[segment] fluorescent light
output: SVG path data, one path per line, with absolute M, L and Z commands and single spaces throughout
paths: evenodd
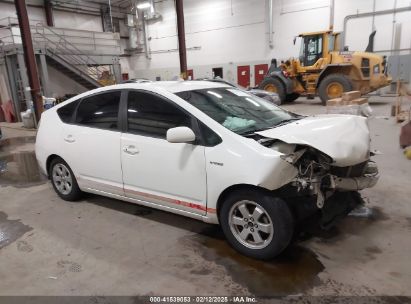
M 128 112 L 135 113 L 139 112 L 138 111 L 133 109 L 128 109 Z
M 100 115 L 104 113 L 102 112 L 96 112 L 93 114 L 98 115 Z
M 151 4 L 148 2 L 143 2 L 137 5 L 137 9 L 147 9 L 151 7 Z

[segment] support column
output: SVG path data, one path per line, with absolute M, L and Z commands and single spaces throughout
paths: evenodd
M 46 57 L 44 53 L 42 53 L 39 55 L 40 61 L 40 75 L 42 82 L 42 87 L 44 96 L 49 97 L 51 97 L 48 85 L 49 85 L 49 79 L 47 66 Z
M 179 56 L 180 60 L 180 70 L 181 76 L 185 79 L 187 79 L 187 58 L 186 49 L 185 32 L 184 19 L 183 0 L 176 0 L 177 25 L 178 35 Z
M 35 113 L 36 121 L 39 121 L 41 114 L 43 110 L 43 104 L 42 97 L 40 91 L 40 83 L 38 75 L 35 57 L 32 40 L 29 21 L 28 16 L 25 0 L 15 0 L 15 4 L 18 18 L 22 41 L 23 48 L 24 52 L 24 57 L 26 64 L 27 72 L 30 85 L 32 98 L 34 105 L 34 109 Z
M 27 110 L 28 109 L 32 108 L 31 107 L 30 101 L 32 100 L 32 96 L 30 92 L 25 89 L 30 86 L 29 81 L 27 75 L 28 75 L 26 66 L 24 58 L 24 54 L 20 51 L 18 51 L 17 54 L 18 74 L 19 72 L 20 76 L 21 84 L 26 105 Z
M 118 84 L 122 82 L 121 67 L 120 62 L 118 57 L 113 57 L 112 62 L 113 60 L 113 71 L 116 83 Z
M 46 18 L 47 26 L 52 27 L 54 26 L 54 20 L 52 4 L 50 0 L 44 0 L 44 5 Z
M 17 121 L 21 122 L 20 111 L 21 113 L 20 105 L 20 101 L 18 95 L 17 87 L 16 86 L 18 77 L 17 77 L 16 73 L 18 73 L 16 59 L 18 57 L 12 56 L 5 56 L 5 60 L 8 77 L 8 80 L 10 88 L 13 106 L 17 120 Z

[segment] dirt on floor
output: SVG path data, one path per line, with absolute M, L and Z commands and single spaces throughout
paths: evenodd
M 240 255 L 227 245 L 219 227 L 160 211 L 93 195 L 87 195 L 82 201 L 74 203 L 62 201 L 54 192 L 50 184 L 39 172 L 33 151 L 35 133 L 2 127 L 5 138 L 0 143 L 0 295 L 227 295 L 286 296 L 290 295 L 373 296 L 411 296 L 411 265 L 410 261 L 411 243 L 411 190 L 410 186 L 411 162 L 404 157 L 398 142 L 400 126 L 390 116 L 392 99 L 372 96 L 370 104 L 375 114 L 369 119 L 372 141 L 372 149 L 380 152 L 374 157 L 382 176 L 376 186 L 360 193 L 373 214 L 367 217 L 348 217 L 329 231 L 312 231 L 300 236 L 281 256 L 270 262 L 256 261 Z M 321 106 L 318 100 L 310 101 L 300 99 L 293 103 L 284 105 L 286 109 L 302 114 L 325 114 L 326 108 Z M 381 303 L 398 303 L 411 300 L 407 298 L 380 298 Z

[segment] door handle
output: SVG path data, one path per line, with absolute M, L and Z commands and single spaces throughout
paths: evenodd
M 134 155 L 139 153 L 138 149 L 133 145 L 127 145 L 129 146 L 125 146 L 123 149 L 124 152 L 131 155 Z
M 64 138 L 64 142 L 65 141 L 69 143 L 71 143 L 75 142 L 75 140 L 72 135 L 68 135 L 68 136 Z

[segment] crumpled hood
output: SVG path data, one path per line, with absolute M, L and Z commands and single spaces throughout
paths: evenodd
M 347 115 L 317 115 L 304 118 L 294 122 L 268 130 L 257 132 L 259 135 L 270 138 L 277 139 L 290 144 L 298 144 L 310 146 L 330 156 L 334 161 L 333 165 L 342 167 L 354 165 L 369 159 L 370 143 L 369 129 L 365 118 L 357 116 Z

